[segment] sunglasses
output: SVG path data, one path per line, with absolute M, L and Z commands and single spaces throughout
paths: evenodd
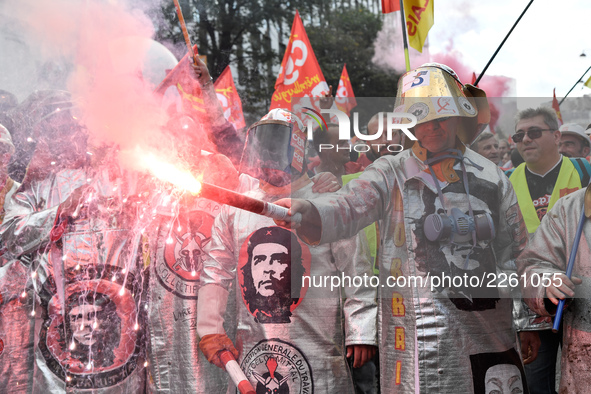
M 526 134 L 532 140 L 537 139 L 541 137 L 543 131 L 556 131 L 552 129 L 549 129 L 531 128 L 525 132 L 519 132 L 513 135 L 512 136 L 512 140 L 516 143 L 522 142 Z

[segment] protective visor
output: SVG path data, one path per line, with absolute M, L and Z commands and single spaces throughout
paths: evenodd
M 240 172 L 245 173 L 270 184 L 279 187 L 289 184 L 292 178 L 292 173 L 302 173 L 305 147 L 305 137 L 303 132 L 298 128 L 296 124 L 278 120 L 263 120 L 253 125 L 248 131 L 247 138 L 241 161 Z

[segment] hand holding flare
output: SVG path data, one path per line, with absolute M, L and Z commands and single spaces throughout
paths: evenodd
M 180 170 L 173 165 L 169 163 L 161 161 L 152 154 L 142 156 L 143 164 L 153 175 L 159 179 L 170 183 L 199 197 L 206 198 L 219 203 L 228 205 L 272 218 L 275 220 L 283 220 L 298 223 L 301 219 L 301 215 L 295 215 L 291 218 L 288 214 L 288 209 L 275 204 L 252 198 L 230 190 L 200 181 L 189 172 Z

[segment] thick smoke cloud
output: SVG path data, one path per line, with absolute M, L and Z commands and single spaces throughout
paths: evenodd
M 155 151 L 158 156 L 177 157 L 171 153 L 170 138 L 161 129 L 169 120 L 158 99 L 152 92 L 155 86 L 164 76 L 166 59 L 154 59 L 164 56 L 156 50 L 151 38 L 154 33 L 153 25 L 143 10 L 120 1 L 81 0 L 5 0 L 0 7 L 0 17 L 3 22 L 0 45 L 9 49 L 12 45 L 17 51 L 0 62 L 3 70 L 8 70 L 12 82 L 3 88 L 16 94 L 21 101 L 35 89 L 63 89 L 71 92 L 82 123 L 88 128 L 92 144 L 97 146 L 107 144 L 117 146 L 126 158 L 126 152 L 136 152 L 138 147 L 143 151 Z M 163 64 L 160 74 L 152 66 L 159 61 Z M 124 162 L 129 167 L 138 162 L 132 159 Z

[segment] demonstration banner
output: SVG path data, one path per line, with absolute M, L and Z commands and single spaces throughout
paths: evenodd
M 382 8 L 382 13 L 386 14 L 387 13 L 395 12 L 400 10 L 400 4 L 399 0 L 381 0 Z
M 355 97 L 345 64 L 341 75 L 335 98 L 336 105 L 338 109 L 346 113 L 349 115 L 351 110 L 358 105 Z
M 553 91 L 553 96 L 552 107 L 555 111 L 558 119 L 559 126 L 562 126 L 563 124 L 563 120 L 561 114 L 559 105 L 555 92 L 555 87 Z
M 434 21 L 433 0 L 404 0 L 403 3 L 406 20 L 406 24 L 408 33 L 408 39 L 410 46 L 411 46 L 418 51 L 421 52 L 429 31 L 432 26 Z
M 182 106 L 182 112 L 190 116 L 195 120 L 206 124 L 209 123 L 206 111 L 206 107 L 202 95 L 202 91 L 198 81 L 192 76 L 194 72 L 191 67 L 193 59 L 187 53 L 181 60 L 166 76 L 154 91 L 157 94 L 164 96 L 168 95 L 167 90 L 172 86 L 176 87 L 181 98 Z M 194 46 L 195 53 L 197 53 L 197 47 Z
M 246 126 L 244 118 L 242 106 L 240 98 L 237 92 L 235 84 L 232 75 L 230 67 L 227 66 L 214 84 L 215 91 L 218 99 L 223 109 L 224 116 L 229 122 L 233 124 L 238 131 Z
M 303 26 L 299 13 L 296 11 L 290 37 L 275 86 L 275 91 L 273 94 L 270 109 L 281 108 L 291 110 L 291 105 L 292 97 L 319 97 L 324 93 L 328 91 L 328 86 L 326 82 Z

